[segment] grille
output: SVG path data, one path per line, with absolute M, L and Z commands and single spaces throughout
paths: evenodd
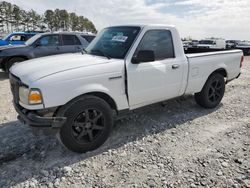
M 13 102 L 16 104 L 20 103 L 19 102 L 19 87 L 21 84 L 21 83 L 20 79 L 15 76 L 11 74 L 10 74 L 9 78 L 10 80 L 10 84 L 13 97 Z

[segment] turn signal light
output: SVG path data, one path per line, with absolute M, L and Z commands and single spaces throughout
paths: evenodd
M 42 97 L 39 91 L 31 91 L 29 95 L 29 104 L 41 104 L 42 102 Z

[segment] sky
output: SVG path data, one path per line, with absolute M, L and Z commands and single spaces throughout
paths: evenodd
M 173 25 L 177 27 L 182 37 L 186 37 L 190 36 L 193 38 L 200 39 L 208 37 L 221 37 L 227 39 L 233 39 L 250 40 L 250 0 L 107 0 L 105 1 L 91 0 L 26 0 L 7 0 L 8 2 L 16 4 L 26 10 L 33 9 L 41 14 L 48 9 L 65 9 L 71 12 L 75 12 L 88 18 L 93 22 L 98 30 L 111 25 L 134 24 L 158 24 Z

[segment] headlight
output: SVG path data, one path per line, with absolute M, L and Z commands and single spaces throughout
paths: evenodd
M 37 89 L 29 89 L 25 87 L 21 86 L 20 88 L 19 86 L 19 98 L 22 103 L 30 105 L 41 104 L 42 104 L 42 96 L 41 92 Z
M 21 102 L 25 104 L 29 104 L 28 101 L 29 89 L 26 87 L 21 86 L 20 88 L 19 86 L 19 98 Z

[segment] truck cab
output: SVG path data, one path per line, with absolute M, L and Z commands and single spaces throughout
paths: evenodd
M 36 33 L 30 32 L 16 32 L 5 36 L 3 39 L 0 39 L 0 46 L 11 45 L 21 45 L 25 44 L 26 41 L 35 35 L 36 35 Z

